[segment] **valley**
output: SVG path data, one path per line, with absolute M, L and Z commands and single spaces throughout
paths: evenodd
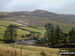
M 62 30 L 64 32 L 64 36 L 63 37 L 69 36 L 67 35 L 70 30 L 70 29 L 75 28 L 75 15 L 72 15 L 58 14 L 46 11 L 41 10 L 37 10 L 32 12 L 25 11 L 23 12 L 24 11 L 18 12 L 3 12 L 1 13 L 0 11 L 0 48 L 1 52 L 0 50 L 0 55 L 5 56 L 5 55 L 12 56 L 10 55 L 14 56 L 15 54 L 13 54 L 16 50 L 16 56 L 20 56 L 21 54 L 22 53 L 22 56 L 32 56 L 30 55 L 35 56 L 42 56 L 42 54 L 40 53 L 44 52 L 42 53 L 47 55 L 45 56 L 57 56 L 59 55 L 59 51 L 62 50 L 68 50 L 68 48 L 52 48 L 48 46 L 48 43 L 46 43 L 43 45 L 42 45 L 39 43 L 39 45 L 35 46 L 25 45 L 21 46 L 23 45 L 14 45 L 14 43 L 11 43 L 7 44 L 9 43 L 4 43 L 4 34 L 6 30 L 9 25 L 13 25 L 17 26 L 17 35 L 16 42 L 19 41 L 27 39 L 32 39 L 34 38 L 35 40 L 38 39 L 38 43 L 39 42 L 41 41 L 39 41 L 41 38 L 44 42 L 46 30 L 45 26 L 47 23 L 52 24 L 54 25 L 54 29 L 58 24 L 59 26 Z M 61 46 L 65 44 L 59 44 Z M 73 50 L 75 49 L 70 49 Z M 20 52 L 21 50 L 22 52 Z

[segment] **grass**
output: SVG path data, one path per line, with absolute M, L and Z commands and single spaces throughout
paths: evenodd
M 40 46 L 27 46 L 27 45 L 23 45 L 23 47 L 22 50 L 23 52 L 22 52 L 24 56 L 43 56 L 41 55 L 42 50 L 46 54 L 46 56 L 58 56 L 59 54 L 60 49 L 64 51 L 68 50 L 68 48 L 48 48 L 48 47 L 40 47 Z M 9 50 L 10 52 L 16 50 L 19 56 L 21 51 L 21 45 L 14 45 L 14 49 L 12 44 L 0 44 L 0 49 L 4 50 L 5 49 L 5 50 Z M 74 50 L 75 48 L 72 48 L 71 50 Z M 3 48 L 3 49 L 2 48 Z M 69 50 L 70 50 L 70 49 Z M 4 52 L 5 52 L 5 51 Z
M 17 40 L 19 40 L 24 39 L 20 36 L 25 35 L 29 32 L 25 31 L 22 31 L 24 30 L 17 29 L 17 35 L 18 33 Z M 3 36 L 6 29 L 6 27 L 2 27 L 1 25 L 0 30 L 1 28 L 0 33 L 0 39 L 4 40 L 3 39 Z
M 75 24 L 70 23 L 66 22 L 64 22 L 53 20 L 43 19 L 45 20 L 40 20 L 38 21 L 44 23 L 42 24 L 50 23 L 54 25 L 54 26 L 58 25 L 64 30 L 62 31 L 66 31 L 65 32 L 70 30 L 70 29 L 74 27 L 75 29 Z
M 3 36 L 6 29 L 5 25 L 6 26 L 7 26 L 11 24 L 14 24 L 8 21 L 2 20 L 0 18 L 0 38 L 2 41 L 4 37 Z M 29 33 L 29 32 L 24 30 L 18 29 L 17 30 L 17 35 L 18 33 L 17 41 L 23 39 L 24 39 L 27 37 L 23 38 L 20 36 L 25 35 Z M 36 32 L 40 32 L 41 34 L 40 38 L 41 37 L 45 36 L 44 35 L 45 30 L 41 30 L 29 27 L 22 27 L 22 28 L 32 31 Z
M 23 46 L 23 53 L 22 51 L 23 55 L 28 56 L 41 56 L 40 52 L 41 53 L 43 50 L 45 54 L 46 52 L 47 56 L 57 56 L 59 52 L 59 49 L 49 48 L 44 47 L 32 46 Z M 15 45 L 15 48 L 13 49 L 12 45 L 6 44 L 0 44 L 0 50 L 2 50 L 2 52 L 0 52 L 0 54 L 6 54 L 5 52 L 9 50 L 9 54 L 11 54 L 15 49 L 16 51 L 18 56 L 20 55 L 21 49 L 21 45 Z M 6 55 L 4 55 L 4 56 L 5 56 Z M 9 56 L 9 55 L 8 54 L 8 56 Z
M 41 33 L 41 37 L 43 37 L 45 32 L 45 30 L 41 30 L 29 27 L 22 27 L 22 28 L 30 30 L 30 31 L 39 32 Z
M 3 25 L 8 26 L 9 24 L 13 24 L 12 23 L 6 20 L 0 19 L 0 25 Z
M 0 19 L 0 39 L 3 40 L 3 36 L 6 29 L 5 25 L 6 26 L 7 26 L 13 23 L 11 23 L 11 22 L 3 20 Z M 21 35 L 23 35 L 27 34 L 27 31 L 22 31 L 24 30 L 17 29 L 17 33 L 18 35 L 17 40 L 21 40 L 21 38 L 22 40 Z
M 23 49 L 23 53 L 22 51 L 23 55 L 24 56 L 43 56 L 40 54 L 43 50 L 44 52 L 45 53 L 48 55 L 46 56 L 58 56 L 59 50 L 61 49 L 49 48 L 45 47 L 31 46 L 25 46 L 24 44 Z M 13 46 L 10 44 L 0 44 L 0 56 L 7 56 L 5 55 L 10 56 L 15 56 L 13 53 L 15 53 L 16 50 L 16 56 L 21 56 L 20 53 L 21 55 L 21 45 L 15 45 L 15 48 L 13 50 Z M 21 37 L 21 36 L 26 34 L 30 32 L 26 31 L 23 31 L 25 30 L 18 29 L 17 31 L 18 35 L 17 40 L 26 39 Z M 31 31 L 39 32 L 42 33 L 41 36 L 44 36 L 45 30 L 41 30 L 29 27 L 23 27 L 21 28 L 27 29 Z M 0 26 L 0 30 L 1 28 L 0 33 L 0 39 L 3 39 L 3 35 L 6 29 L 6 27 Z M 13 24 L 12 23 L 4 20 L 0 20 L 0 25 L 3 25 L 8 26 L 9 24 Z M 42 29 L 44 27 L 38 27 Z
M 55 49 L 43 47 L 31 46 L 24 46 L 23 49 L 23 53 L 22 51 L 23 55 L 24 56 L 41 56 L 40 52 L 41 53 L 42 51 L 46 51 L 44 52 L 49 56 L 56 56 L 58 53 L 59 49 Z M 16 49 L 16 56 L 21 56 L 20 53 L 21 55 L 21 45 L 15 45 L 15 46 L 14 50 L 12 45 L 11 47 L 11 44 L 0 44 L 0 56 L 7 56 L 5 55 L 10 56 L 15 56 L 14 54 Z M 5 25 L 3 26 L 0 26 L 0 30 L 1 28 L 0 33 L 0 39 L 4 40 L 3 39 L 3 35 L 6 29 L 6 27 L 4 27 L 4 26 L 8 26 L 9 24 L 13 24 L 12 23 L 4 20 L 0 20 L 0 25 Z M 17 40 L 19 40 L 24 39 L 20 36 L 23 35 L 24 35 L 28 33 L 28 31 L 23 31 L 25 30 L 18 29 L 17 31 L 18 35 Z M 43 30 L 33 29 L 35 28 L 24 27 L 24 28 L 32 31 L 41 32 L 43 35 L 45 31 Z

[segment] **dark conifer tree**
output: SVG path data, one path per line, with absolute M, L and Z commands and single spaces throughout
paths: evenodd
M 62 40 L 63 43 L 62 43 L 66 48 L 68 44 L 68 33 L 63 33 L 63 39 L 62 37 L 63 42 Z
M 56 26 L 55 31 L 55 35 L 57 46 L 61 46 L 60 45 L 62 41 L 62 34 L 63 36 L 62 32 L 63 33 L 59 26 Z
M 11 24 L 11 25 L 8 26 L 4 34 L 4 38 L 5 42 L 12 42 L 16 40 L 17 34 L 16 26 Z
M 69 32 L 69 42 L 70 44 L 74 44 L 75 42 L 75 29 L 73 27 Z
M 47 39 L 49 47 L 54 47 L 54 29 L 53 25 L 48 23 L 48 24 L 45 25 L 46 30 L 45 37 L 47 37 Z

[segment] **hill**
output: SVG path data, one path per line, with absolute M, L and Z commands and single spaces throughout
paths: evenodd
M 75 15 L 65 14 L 57 14 L 52 12 L 41 10 L 36 10 L 31 12 L 27 11 L 23 11 L 11 12 L 1 12 L 0 15 L 0 19 L 4 19 L 16 22 L 24 24 L 30 26 L 43 26 L 47 23 L 52 23 L 54 25 L 58 25 L 64 30 L 68 31 L 70 28 L 75 27 Z M 67 28 L 68 28 L 68 29 L 67 30 Z
M 42 34 L 39 36 L 43 37 L 45 32 L 46 31 L 38 28 L 28 27 L 26 26 L 24 27 L 20 24 L 9 21 L 4 19 L 5 20 L 1 19 L 0 20 L 0 42 L 3 42 L 4 38 L 3 35 L 4 37 L 4 33 L 8 25 L 13 24 L 17 25 L 18 27 L 18 24 L 20 28 L 17 28 L 17 36 L 18 34 L 17 38 L 17 42 L 19 40 L 26 39 L 27 38 L 26 35 L 27 34 L 31 32 L 38 32 Z M 21 37 L 24 36 L 23 38 Z

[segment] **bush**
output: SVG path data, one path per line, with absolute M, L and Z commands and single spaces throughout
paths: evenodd
M 41 54 L 40 52 L 41 56 L 47 56 L 46 52 L 42 51 L 41 50 Z

